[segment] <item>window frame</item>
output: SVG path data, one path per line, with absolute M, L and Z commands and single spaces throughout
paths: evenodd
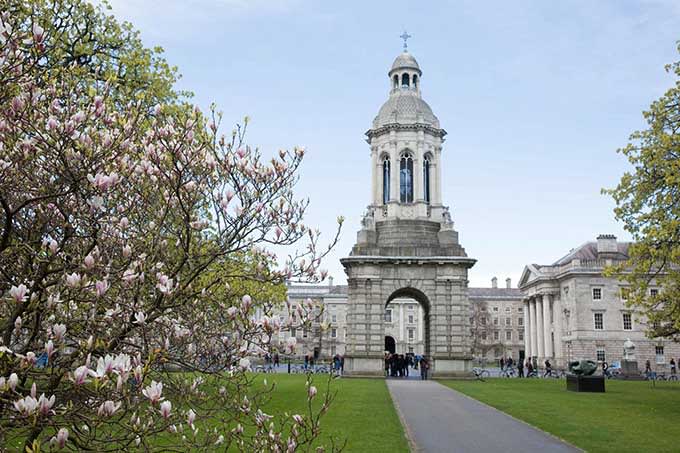
M 600 331 L 604 330 L 604 312 L 603 312 L 597 311 L 599 312 L 593 312 L 594 330 L 596 330 Z M 599 322 L 600 326 L 598 329 L 598 314 L 599 316 Z
M 629 312 L 623 312 L 622 315 L 622 320 L 623 330 L 626 331 L 632 331 L 633 329 L 633 323 L 632 314 Z M 628 320 L 628 329 L 626 326 L 626 320 Z

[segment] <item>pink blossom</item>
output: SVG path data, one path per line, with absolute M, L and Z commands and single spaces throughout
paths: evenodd
M 38 400 L 31 396 L 27 396 L 22 399 L 18 400 L 13 403 L 16 410 L 21 414 L 25 416 L 28 416 L 34 413 L 38 410 Z
M 142 390 L 143 395 L 149 399 L 152 404 L 155 404 L 164 399 L 161 395 L 162 394 L 163 384 L 152 380 L 151 384 Z
M 66 332 L 66 326 L 63 324 L 56 324 L 52 327 L 52 331 L 54 335 L 54 337 L 56 341 L 60 341 L 64 336 Z
M 252 301 L 251 297 L 247 294 L 242 297 L 242 301 L 241 306 L 243 311 L 246 312 L 248 311 L 251 305 Z
M 36 43 L 41 43 L 44 37 L 44 30 L 40 25 L 36 24 L 34 24 L 32 29 L 33 33 L 33 38 Z
M 316 396 L 317 392 L 317 388 L 314 386 L 310 386 L 308 390 L 308 393 L 309 399 L 313 399 Z
M 85 268 L 86 269 L 92 269 L 95 263 L 95 261 L 94 257 L 90 254 L 89 254 L 84 258 L 83 265 Z
M 140 312 L 135 313 L 135 323 L 141 325 L 145 324 L 146 318 L 146 314 L 145 316 L 144 312 L 140 311 Z
M 128 258 L 130 257 L 132 253 L 132 247 L 131 249 L 130 245 L 124 245 L 122 253 L 123 253 L 123 257 Z
M 191 409 L 189 409 L 189 410 L 187 413 L 187 421 L 189 425 L 193 427 L 193 426 L 196 416 L 195 412 Z
M 48 414 L 54 404 L 55 400 L 55 396 L 53 394 L 48 400 L 43 393 L 40 397 L 38 403 L 40 414 L 44 416 Z
M 26 300 L 26 295 L 28 291 L 27 287 L 23 284 L 18 285 L 20 286 L 12 286 L 9 293 L 12 298 L 18 303 L 22 302 Z
M 233 198 L 235 194 L 234 193 L 232 190 L 227 190 L 226 195 L 227 202 L 230 202 L 232 198 Z
M 74 376 L 73 380 L 76 385 L 81 385 L 87 382 L 87 378 L 91 371 L 88 367 L 83 365 L 83 366 L 78 367 L 74 372 Z
M 52 340 L 48 340 L 45 345 L 45 352 L 46 352 L 48 356 L 48 360 L 53 355 L 54 351 L 54 345 Z
M 242 370 L 246 370 L 250 368 L 251 363 L 249 359 L 247 358 L 241 358 L 239 361 L 239 366 Z
M 19 316 L 15 319 L 14 326 L 17 331 L 18 331 L 21 329 L 22 325 L 22 320 L 21 316 Z
M 59 448 L 63 448 L 68 440 L 69 432 L 67 428 L 60 428 L 56 437 L 56 441 Z
M 235 306 L 230 306 L 226 311 L 228 317 L 231 319 L 235 318 L 237 311 L 238 313 L 238 308 L 234 307 Z
M 58 122 L 56 118 L 52 116 L 50 116 L 47 121 L 46 126 L 46 128 L 48 131 L 56 129 L 58 126 Z
M 96 294 L 99 297 L 101 297 L 106 293 L 109 288 L 109 284 L 107 280 L 103 280 L 95 282 Z
M 302 416 L 298 414 L 294 414 L 292 417 L 295 422 L 300 425 L 303 425 L 304 421 Z
M 160 411 L 161 415 L 165 418 L 169 418 L 172 407 L 172 405 L 170 401 L 165 401 L 160 404 Z
M 10 378 L 9 376 L 8 382 L 9 388 L 13 391 L 15 391 L 19 381 L 18 376 L 16 373 L 11 373 Z
M 101 404 L 98 410 L 98 415 L 101 417 L 110 416 L 114 414 L 120 407 L 122 403 L 115 403 L 110 400 L 108 400 Z
M 77 273 L 73 273 L 71 274 L 66 276 L 66 285 L 72 288 L 75 288 L 79 286 L 81 282 L 81 276 Z

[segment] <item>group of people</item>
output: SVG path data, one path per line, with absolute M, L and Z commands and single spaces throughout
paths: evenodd
M 518 377 L 534 377 L 538 376 L 539 370 L 537 359 L 536 357 L 526 359 L 524 363 L 520 361 L 516 363 L 512 357 L 508 357 L 506 358 L 500 358 L 499 363 L 501 371 L 514 369 L 516 367 Z M 549 376 L 552 371 L 552 365 L 549 359 L 546 359 L 544 363 L 544 368 L 543 377 Z M 526 375 L 525 372 L 525 367 L 526 369 Z
M 420 371 L 420 376 L 423 381 L 427 379 L 430 366 L 426 356 L 414 355 L 410 353 L 407 354 L 385 353 L 384 361 L 385 363 L 385 375 L 389 377 L 410 377 L 410 368 Z

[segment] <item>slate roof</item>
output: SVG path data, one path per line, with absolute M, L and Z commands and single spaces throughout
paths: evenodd
M 390 72 L 393 70 L 406 68 L 411 69 L 415 69 L 419 71 L 421 70 L 416 60 L 412 54 L 411 54 L 406 50 L 396 57 L 392 65 Z
M 415 91 L 408 89 L 398 89 L 391 94 L 387 101 L 383 104 L 373 122 L 373 129 L 377 129 L 389 124 L 425 124 L 436 128 L 440 128 L 440 124 L 438 119 L 434 114 L 431 108 Z
M 523 297 L 520 289 L 516 288 L 480 288 L 470 287 L 468 289 L 469 299 L 520 299 Z
M 569 253 L 552 264 L 554 266 L 564 265 L 570 263 L 573 259 L 588 260 L 594 260 L 598 259 L 597 242 L 592 241 L 584 244 L 570 251 Z M 629 242 L 617 242 L 617 247 L 618 251 L 615 256 L 611 256 L 611 258 L 624 260 L 628 258 L 628 249 L 631 243 Z

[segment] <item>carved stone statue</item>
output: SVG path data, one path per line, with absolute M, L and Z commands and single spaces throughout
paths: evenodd
M 582 360 L 580 361 L 575 361 L 569 362 L 569 370 L 572 374 L 582 376 L 589 376 L 594 374 L 597 369 L 597 363 L 591 360 Z
M 629 339 L 631 338 L 627 338 L 623 345 L 624 351 L 624 355 L 623 359 L 627 361 L 634 361 L 635 359 L 635 344 Z

